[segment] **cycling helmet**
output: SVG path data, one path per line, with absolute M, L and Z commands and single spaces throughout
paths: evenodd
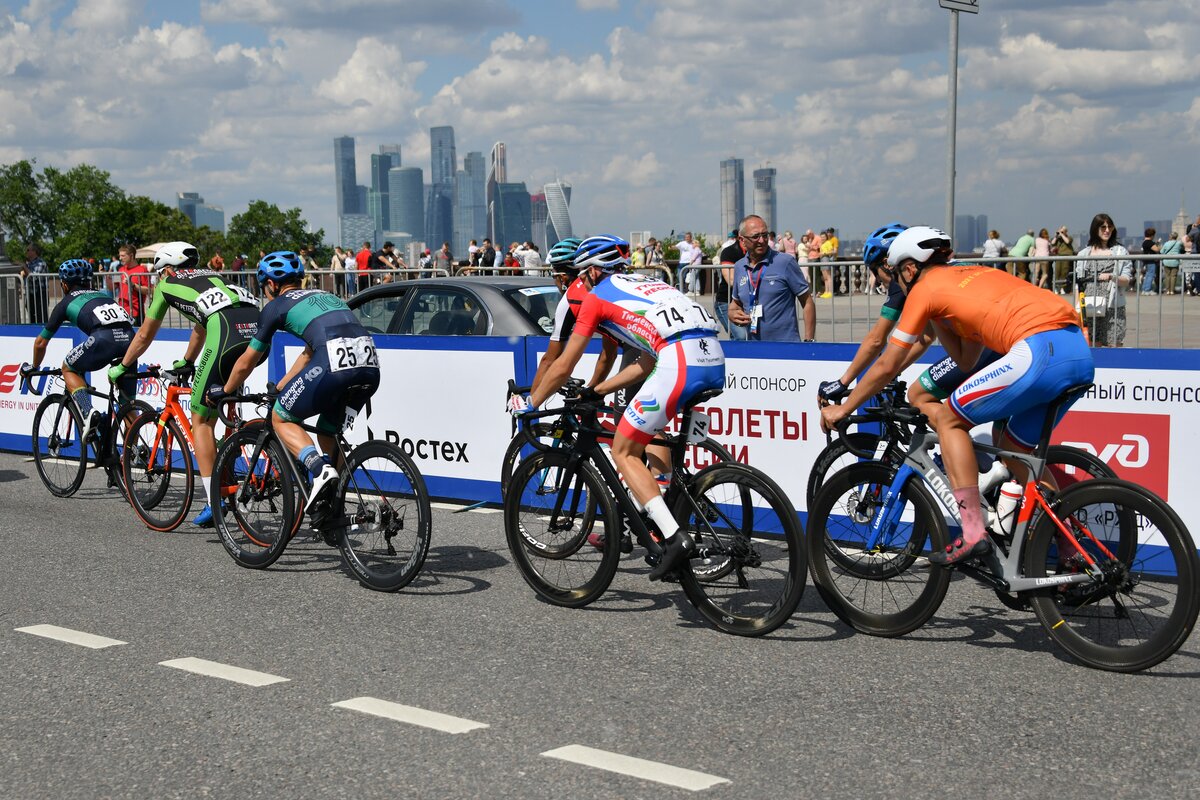
M 151 268 L 155 273 L 167 267 L 183 269 L 191 269 L 196 267 L 198 263 L 198 251 L 193 245 L 180 241 L 161 244 L 155 255 Z
M 582 241 L 579 237 L 570 237 L 560 241 L 551 247 L 548 253 L 549 264 L 557 272 L 579 272 L 574 263 L 575 255 Z
M 947 263 L 953 251 L 952 241 L 948 235 L 939 229 L 926 226 L 914 226 L 903 231 L 894 238 L 888 248 L 887 263 L 893 269 L 907 259 L 914 259 L 920 267 L 931 262 L 935 264 Z
M 61 280 L 69 285 L 90 284 L 93 274 L 93 267 L 87 260 L 75 258 L 65 261 L 59 266 L 58 273 Z
M 574 259 L 575 266 L 581 270 L 588 267 L 596 267 L 606 273 L 620 272 L 630 265 L 630 243 L 616 236 L 606 235 L 599 235 L 585 239 L 579 246 Z
M 863 253 L 863 260 L 868 267 L 874 267 L 882 264 L 886 258 L 890 244 L 898 235 L 909 227 L 899 222 L 892 222 L 874 231 L 865 242 Z
M 281 282 L 291 277 L 301 277 L 304 272 L 304 267 L 298 255 L 292 251 L 275 251 L 268 254 L 261 259 L 257 268 L 257 276 L 260 282 L 264 282 L 269 279 Z

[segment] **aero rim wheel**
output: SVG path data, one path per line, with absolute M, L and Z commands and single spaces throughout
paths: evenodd
M 781 489 L 764 474 L 745 465 L 725 463 L 713 466 L 696 475 L 688 489 L 688 495 L 681 496 L 674 510 L 675 517 L 698 545 L 695 555 L 679 573 L 682 587 L 697 610 L 719 630 L 739 635 L 754 636 L 767 634 L 786 622 L 799 603 L 804 587 L 807 569 L 800 522 L 790 502 Z
M 190 508 L 195 481 L 194 470 L 188 445 L 173 418 L 160 425 L 160 413 L 142 413 L 131 425 L 126 439 L 122 466 L 131 504 L 138 515 L 147 526 L 156 531 L 171 531 L 182 523 Z
M 1094 571 L 1091 581 L 1041 589 L 1030 599 L 1035 612 L 1054 640 L 1080 662 L 1099 669 L 1128 672 L 1150 668 L 1175 652 L 1189 636 L 1200 608 L 1200 569 L 1193 540 L 1177 514 L 1158 497 L 1135 484 L 1115 479 L 1099 479 L 1078 483 L 1059 494 L 1052 508 L 1097 567 L 1088 566 L 1072 542 L 1059 534 L 1050 515 L 1042 515 L 1026 547 L 1025 567 L 1027 576 L 1038 578 Z
M 950 570 L 929 563 L 927 553 L 945 548 L 947 532 L 941 511 L 930 494 L 914 479 L 907 481 L 899 494 L 885 507 L 884 499 L 893 477 L 892 469 L 873 461 L 845 467 L 826 481 L 808 512 L 807 543 L 813 579 L 823 599 L 839 618 L 861 632 L 882 636 L 898 636 L 918 628 L 933 615 L 944 598 L 950 579 Z M 892 514 L 892 522 L 872 546 L 872 526 L 878 514 L 886 512 Z
M 576 607 L 584 606 L 596 599 L 608 588 L 619 564 L 622 534 L 618 514 L 608 490 L 594 468 L 585 463 L 574 469 L 568 469 L 569 454 L 561 449 L 537 453 L 522 461 L 515 471 L 504 503 L 504 523 L 509 549 L 524 579 L 541 597 L 557 605 Z
M 261 426 L 241 429 L 228 435 L 217 456 L 213 480 L 217 481 L 221 502 L 213 509 L 214 521 L 222 544 L 233 559 L 242 566 L 261 569 L 272 565 L 283 552 L 292 534 L 298 514 L 294 504 L 294 487 L 284 459 L 288 458 L 277 439 L 271 438 L 255 456 L 256 446 Z
M 81 440 L 82 425 L 76 406 L 65 394 L 54 394 L 46 397 L 39 405 L 34 417 L 32 443 L 36 469 L 43 482 L 52 494 L 62 497 L 71 496 L 79 487 L 85 475 L 87 448 Z
M 364 586 L 379 591 L 396 591 L 407 585 L 420 571 L 428 552 L 431 534 L 431 507 L 425 483 L 413 460 L 396 447 L 385 442 L 372 441 L 361 445 L 349 454 L 338 489 L 344 526 L 339 542 L 345 564 Z

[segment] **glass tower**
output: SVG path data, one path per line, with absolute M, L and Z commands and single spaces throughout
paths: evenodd
M 730 158 L 720 162 L 721 220 L 721 236 L 726 236 L 739 225 L 741 220 L 746 216 L 745 209 L 744 161 L 738 158 Z

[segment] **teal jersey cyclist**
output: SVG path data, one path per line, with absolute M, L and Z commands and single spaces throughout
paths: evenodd
M 39 369 L 44 359 L 49 341 L 63 324 L 72 324 L 87 335 L 87 339 L 69 352 L 62 363 L 63 380 L 84 421 L 83 440 L 87 440 L 102 415 L 93 409 L 84 376 L 88 372 L 106 367 L 112 362 L 124 356 L 133 338 L 132 321 L 124 309 L 114 302 L 111 296 L 92 288 L 93 267 L 87 260 L 71 258 L 61 264 L 58 270 L 64 297 L 50 314 L 44 328 L 34 340 L 31 365 L 21 373 Z M 132 375 L 117 382 L 122 401 L 132 400 L 136 390 L 136 382 Z
M 210 390 L 209 399 L 217 404 L 223 396 L 236 392 L 256 366 L 266 357 L 275 331 L 284 330 L 304 340 L 305 348 L 279 383 L 280 392 L 272 411 L 274 429 L 289 451 L 305 465 L 313 479 L 307 509 L 312 516 L 327 509 L 329 496 L 336 487 L 338 474 L 329 457 L 338 452 L 334 436 L 343 424 L 350 423 L 379 385 L 380 373 L 374 340 L 340 298 L 322 290 L 301 288 L 305 268 L 298 255 L 291 251 L 274 251 L 263 258 L 258 265 L 257 277 L 270 301 L 263 309 L 258 331 L 234 366 L 225 383 Z M 309 433 L 298 423 L 317 415 L 318 441 L 326 456 L 319 453 Z
M 216 408 L 204 401 L 208 387 L 222 384 L 257 330 L 259 314 L 256 298 L 240 286 L 225 284 L 218 272 L 198 267 L 198 249 L 185 242 L 171 242 L 158 247 L 151 270 L 159 276 L 144 321 L 120 364 L 109 371 L 110 380 L 119 380 L 152 343 L 168 310 L 174 308 L 194 324 L 183 359 L 175 362 L 176 369 L 195 364 L 195 371 L 190 402 L 195 456 L 203 485 L 211 492 L 210 478 L 216 450 L 215 435 Z M 192 523 L 202 526 L 212 525 L 211 498 Z

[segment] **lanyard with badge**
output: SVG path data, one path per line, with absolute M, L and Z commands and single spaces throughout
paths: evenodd
M 762 317 L 762 306 L 757 302 L 758 288 L 761 283 L 763 272 L 765 271 L 766 261 L 764 260 L 759 267 L 758 280 L 756 281 L 753 276 L 753 271 L 747 263 L 747 279 L 750 290 L 750 297 L 751 303 L 748 311 L 750 318 L 749 334 L 757 335 L 759 323 Z

